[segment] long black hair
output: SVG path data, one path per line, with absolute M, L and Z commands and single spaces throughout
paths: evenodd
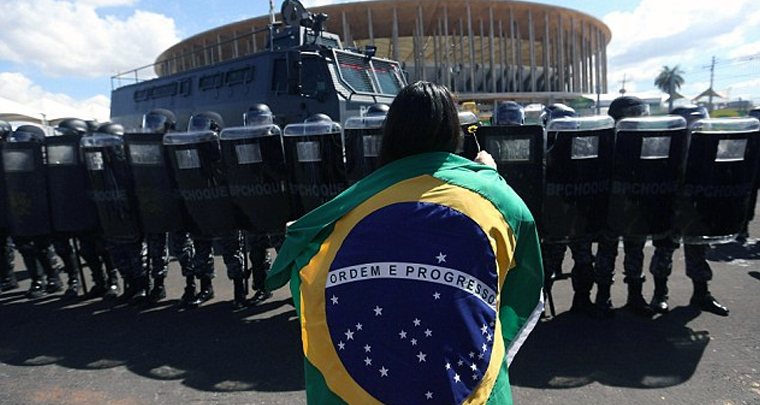
M 392 103 L 385 120 L 380 153 L 380 161 L 381 165 L 412 155 L 429 152 L 455 152 L 462 138 L 456 103 L 446 86 L 428 82 L 420 81 L 407 86 L 401 90 Z

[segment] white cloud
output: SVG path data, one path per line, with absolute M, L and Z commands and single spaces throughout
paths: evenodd
M 27 77 L 19 73 L 0 73 L 0 97 L 10 99 L 16 102 L 29 107 L 34 110 L 46 114 L 48 119 L 62 118 L 71 116 L 86 119 L 96 119 L 100 121 L 107 121 L 110 113 L 110 101 L 107 96 L 99 95 L 82 100 L 76 100 L 65 94 L 47 92 Z
M 703 83 L 705 78 L 709 78 L 709 67 L 712 56 L 725 59 L 750 54 L 757 54 L 760 49 L 760 38 L 757 27 L 760 22 L 760 13 L 756 11 L 756 5 L 751 0 L 726 0 L 720 5 L 711 0 L 674 1 L 642 0 L 633 12 L 611 12 L 602 19 L 612 30 L 612 39 L 608 47 L 609 80 L 608 84 L 611 92 L 617 91 L 624 76 L 629 84 L 626 89 L 644 91 L 655 88 L 654 79 L 664 65 L 672 67 L 677 65 L 683 70 L 686 82 L 681 92 L 688 96 L 694 91 L 694 96 L 707 88 Z
M 74 3 L 78 5 L 82 5 L 91 7 L 96 8 L 108 7 L 121 6 L 131 6 L 137 3 L 140 0 L 75 0 Z
M 96 7 L 132 5 L 136 0 L 81 0 L 76 2 L 53 0 L 31 0 L 27 1 L 10 1 L 0 3 L 0 59 L 24 65 L 33 65 L 47 75 L 60 76 L 94 77 L 112 74 L 152 63 L 161 52 L 171 45 L 179 41 L 174 21 L 167 17 L 155 13 L 136 11 L 129 17 L 121 19 L 110 15 L 101 16 L 97 12 Z

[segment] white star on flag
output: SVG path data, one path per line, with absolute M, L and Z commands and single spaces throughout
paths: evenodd
M 432 392 L 428 392 L 424 395 L 427 397 L 425 398 L 429 400 L 433 398 L 433 394 Z
M 424 333 L 426 337 L 431 337 L 432 335 L 432 331 L 429 329 L 427 329 Z
M 387 369 L 383 366 L 379 371 L 381 375 L 381 377 L 387 377 L 388 375 L 389 370 Z
M 415 327 L 416 326 L 420 326 L 421 322 L 419 319 L 414 319 L 413 323 Z
M 372 359 L 368 357 L 367 356 L 364 360 L 364 362 L 366 366 L 370 366 L 372 363 Z
M 400 338 L 402 339 L 406 339 L 407 335 L 407 331 L 406 333 L 403 329 L 399 334 Z
M 349 330 L 345 332 L 345 334 L 347 338 L 347 340 L 353 340 L 353 336 L 354 332 L 350 330 Z
M 364 349 L 366 353 L 371 352 L 371 346 L 367 344 L 367 345 L 364 346 Z
M 437 259 L 439 264 L 443 262 L 446 262 L 446 255 L 441 252 L 440 252 L 438 256 L 436 256 L 436 260 Z
M 374 308 L 375 316 L 381 316 L 382 314 L 383 309 L 378 306 L 377 306 Z
M 437 300 L 441 299 L 441 294 L 439 292 L 435 292 L 433 295 L 434 299 Z
M 426 362 L 426 354 L 420 351 L 418 355 L 416 356 L 419 360 L 419 362 Z
M 337 305 L 338 303 L 338 297 L 334 295 L 331 298 L 331 300 L 333 304 L 333 305 Z

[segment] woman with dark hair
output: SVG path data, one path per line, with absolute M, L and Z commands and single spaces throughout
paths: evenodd
M 483 151 L 478 156 L 479 164 L 454 154 L 461 137 L 455 101 L 444 86 L 420 81 L 400 91 L 386 116 L 381 152 L 383 166 L 329 202 L 315 209 L 288 227 L 287 237 L 265 282 L 270 292 L 290 281 L 292 297 L 301 322 L 307 399 L 309 404 L 345 404 L 433 402 L 443 404 L 512 404 L 507 366 L 542 314 L 543 271 L 538 236 L 533 218 L 524 203 L 497 172 L 492 157 Z
M 462 139 L 456 103 L 448 90 L 442 86 L 427 82 L 418 82 L 404 88 L 398 95 L 387 115 L 384 126 L 380 155 L 380 160 L 383 165 L 401 158 L 417 154 L 429 152 L 447 152 L 454 153 Z

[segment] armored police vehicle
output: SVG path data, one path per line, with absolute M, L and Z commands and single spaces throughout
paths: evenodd
M 214 64 L 166 75 L 156 66 L 159 77 L 114 88 L 111 99 L 111 120 L 124 126 L 128 131 L 140 127 L 143 114 L 155 108 L 165 108 L 174 112 L 179 122 L 186 122 L 189 116 L 198 111 L 214 111 L 220 114 L 228 126 L 242 126 L 242 114 L 254 103 L 266 103 L 275 114 L 275 122 L 282 127 L 290 123 L 300 123 L 313 114 L 324 113 L 336 122 L 344 122 L 371 105 L 379 103 L 389 104 L 406 82 L 404 75 L 397 62 L 375 57 L 373 47 L 368 46 L 362 51 L 355 49 L 344 49 L 338 35 L 323 31 L 328 15 L 310 13 L 296 0 L 286 0 L 282 6 L 281 13 L 283 21 L 270 24 L 267 46 L 264 51 L 246 55 Z M 120 75 L 113 78 L 120 82 L 125 76 Z

